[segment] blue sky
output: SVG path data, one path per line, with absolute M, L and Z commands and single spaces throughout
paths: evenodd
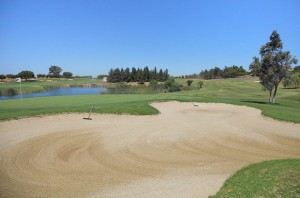
M 172 75 L 199 73 L 203 69 L 208 69 L 217 66 L 221 67 L 235 65 L 244 66 L 247 70 L 253 56 L 259 56 L 259 48 L 268 41 L 272 30 L 278 31 L 284 44 L 284 50 L 290 50 L 291 54 L 300 59 L 300 1 L 296 0 L 255 0 L 251 1 L 235 0 L 141 0 L 25 0 L 0 0 L 0 74 L 15 74 L 23 70 L 30 70 L 37 74 L 47 74 L 50 66 L 55 65 L 61 66 L 64 71 L 69 71 L 76 75 L 90 75 L 107 74 L 110 68 L 121 67 L 130 67 L 168 68 Z

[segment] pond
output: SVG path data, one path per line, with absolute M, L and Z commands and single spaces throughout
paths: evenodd
M 103 93 L 107 91 L 107 88 L 99 88 L 101 87 L 93 88 L 86 88 L 78 87 L 74 88 L 74 87 L 72 88 L 58 88 L 47 92 L 43 92 L 27 94 L 22 94 L 22 99 L 23 98 L 43 97 L 54 96 L 73 95 L 92 95 L 99 94 Z M 16 95 L 12 96 L 0 96 L 0 100 L 11 99 L 20 99 L 21 97 L 20 93 Z

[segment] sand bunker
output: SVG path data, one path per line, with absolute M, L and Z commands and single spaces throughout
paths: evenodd
M 72 114 L 30 118 L 11 121 L 0 122 L 0 197 L 7 197 L 157 197 L 206 197 L 217 192 L 227 177 L 239 169 L 250 163 L 273 159 L 300 157 L 300 125 L 272 120 L 261 116 L 260 111 L 252 108 L 221 104 L 199 104 L 195 106 L 191 103 L 165 102 L 151 104 L 162 113 L 156 116 L 100 115 L 93 115 L 93 121 L 82 120 L 83 114 Z

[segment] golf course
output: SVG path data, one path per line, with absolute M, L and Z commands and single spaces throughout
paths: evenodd
M 0 198 L 300 198 L 300 22 L 300 0 L 232 1 L 218 0 L 214 1 L 134 0 L 85 1 L 57 0 L 46 1 L 31 0 L 27 1 L 0 1 L 0 148 Z
M 261 87 L 256 78 L 225 79 L 205 80 L 201 89 L 197 89 L 197 78 L 187 91 L 151 94 L 109 94 L 43 97 L 4 100 L 0 100 L 0 160 L 0 191 L 1 197 L 210 197 L 300 197 L 300 89 L 285 89 L 280 86 L 275 104 L 268 103 L 268 94 Z M 26 90 L 36 89 L 41 82 L 22 83 Z M 174 80 L 183 87 L 187 87 L 185 78 Z M 92 106 L 91 120 L 82 119 L 87 117 Z M 0 84 L 0 88 L 8 85 Z

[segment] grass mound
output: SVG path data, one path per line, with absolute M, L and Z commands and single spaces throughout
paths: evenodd
M 277 160 L 267 161 L 255 164 L 250 165 L 240 170 L 228 179 L 226 181 L 223 186 L 217 194 L 213 196 L 210 196 L 210 198 L 245 197 L 285 197 L 300 197 L 300 159 L 287 159 L 285 160 Z

